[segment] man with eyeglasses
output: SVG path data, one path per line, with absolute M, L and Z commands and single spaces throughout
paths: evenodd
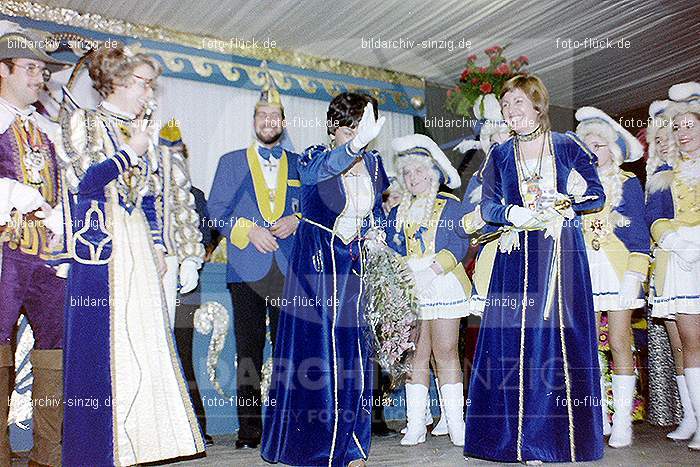
M 62 391 L 62 352 L 65 279 L 59 276 L 55 265 L 65 258 L 64 231 L 60 192 L 61 184 L 54 140 L 58 127 L 38 113 L 32 105 L 37 101 L 52 71 L 58 71 L 70 65 L 53 59 L 42 50 L 42 42 L 14 23 L 3 21 L 0 25 L 0 230 L 0 367 L 0 467 L 10 466 L 11 453 L 7 425 L 10 395 L 14 386 L 14 358 L 11 343 L 15 326 L 21 312 L 25 312 L 36 339 L 31 355 L 34 379 L 32 391 L 34 444 L 30 457 L 30 465 L 61 465 Z

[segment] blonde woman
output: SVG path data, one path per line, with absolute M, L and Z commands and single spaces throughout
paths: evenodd
M 453 195 L 437 191 L 441 182 L 452 188 L 457 188 L 461 182 L 457 172 L 435 142 L 425 135 L 415 134 L 395 139 L 392 146 L 397 153 L 397 171 L 401 196 L 400 204 L 390 211 L 387 222 L 387 244 L 407 259 L 407 264 L 413 273 L 420 305 L 420 332 L 412 364 L 412 372 L 406 386 L 407 429 L 401 441 L 401 445 L 414 445 L 424 442 L 426 437 L 425 411 L 430 383 L 430 358 L 434 355 L 443 411 L 451 441 L 460 447 L 464 440 L 464 403 L 461 365 L 457 351 L 460 319 L 468 314 L 468 296 L 471 287 L 461 262 L 468 248 L 467 236 L 461 225 L 463 211 L 459 199 Z
M 688 440 L 693 434 L 696 427 L 695 415 L 689 397 L 683 367 L 683 359 L 682 346 L 675 320 L 655 317 L 651 308 L 652 319 L 649 329 L 649 390 L 648 421 L 664 425 L 673 423 L 676 418 L 676 408 L 680 401 L 680 421 L 676 429 L 668 433 L 667 438 L 675 440 Z M 671 123 L 666 113 L 671 100 L 653 101 L 649 108 L 650 123 L 646 134 L 648 146 L 646 196 L 647 201 L 652 194 L 668 187 L 673 165 L 678 163 L 678 149 L 675 145 L 671 133 Z M 669 384 L 676 384 L 677 391 L 669 391 Z M 674 369 L 665 371 L 669 364 Z M 663 323 L 661 328 L 655 321 Z M 667 378 L 667 374 L 674 375 Z
M 594 311 L 589 272 L 579 213 L 602 209 L 606 197 L 596 170 L 596 158 L 573 133 L 560 134 L 551 131 L 548 113 L 548 92 L 539 78 L 531 76 L 515 76 L 505 84 L 500 95 L 501 111 L 514 137 L 493 148 L 483 170 L 481 213 L 484 221 L 498 225 L 501 232 L 474 360 L 466 421 L 465 456 L 508 462 L 546 461 L 555 462 L 597 460 L 603 455 L 600 409 L 592 403 L 600 398 Z M 572 196 L 567 190 L 566 182 L 573 169 L 582 176 L 587 186 L 582 196 Z
M 656 268 L 651 287 L 649 300 L 652 307 L 652 316 L 667 319 L 675 319 L 682 351 L 683 370 L 687 393 L 688 406 L 692 407 L 695 418 L 695 427 L 692 433 L 692 420 L 681 424 L 679 432 L 674 435 L 677 439 L 690 438 L 689 447 L 695 450 L 700 450 L 700 358 L 700 258 L 700 172 L 700 83 L 692 82 L 672 86 L 668 92 L 672 101 L 665 113 L 671 124 L 673 144 L 678 148 L 678 157 L 673 167 L 664 168 L 647 200 L 647 219 L 655 246 Z M 684 395 L 679 380 L 679 392 L 682 399 Z
M 607 404 L 601 402 L 603 419 L 604 435 L 610 435 L 609 445 L 616 448 L 628 446 L 632 443 L 632 411 L 636 385 L 632 347 L 631 315 L 633 310 L 644 306 L 642 283 L 646 280 L 650 259 L 650 241 L 644 215 L 644 193 L 640 182 L 633 173 L 623 171 L 620 167 L 622 163 L 636 161 L 644 155 L 641 143 L 609 116 L 600 110 L 592 107 L 582 107 L 576 113 L 576 118 L 579 122 L 575 132 L 598 158 L 597 168 L 606 196 L 606 203 L 601 211 L 583 216 L 584 226 L 584 235 L 591 274 L 594 307 L 599 319 L 602 312 L 607 313 L 609 330 L 608 334 L 614 367 L 612 381 L 615 412 L 611 429 L 608 422 Z M 601 375 L 601 391 L 604 395 L 603 379 Z

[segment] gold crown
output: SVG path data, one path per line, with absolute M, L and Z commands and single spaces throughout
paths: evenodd
M 275 106 L 281 109 L 283 108 L 281 101 L 281 97 L 276 85 L 265 60 L 262 60 L 260 67 L 263 73 L 263 82 L 260 95 L 259 100 L 256 104 L 256 107 L 264 105 Z

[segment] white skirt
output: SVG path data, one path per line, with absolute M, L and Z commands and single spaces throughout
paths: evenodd
M 596 312 L 609 311 L 617 311 L 640 308 L 644 306 L 643 290 L 640 284 L 638 298 L 630 304 L 626 306 L 622 305 L 620 292 L 621 288 L 621 283 L 606 253 L 602 250 L 587 249 L 587 253 L 589 265 L 594 304 L 594 309 Z
M 690 270 L 685 270 L 683 262 L 676 253 L 670 253 L 663 288 L 663 295 L 657 296 L 655 284 L 655 278 L 652 278 L 650 297 L 649 301 L 652 306 L 652 316 L 657 318 L 674 319 L 677 313 L 686 314 L 700 314 L 700 261 L 690 264 Z M 700 238 L 700 226 L 693 227 L 681 227 L 678 232 L 689 238 Z
M 466 316 L 470 313 L 468 308 L 469 300 L 462 284 L 454 273 L 450 272 L 436 278 L 428 289 L 419 295 L 419 320 L 450 319 L 462 318 Z M 412 269 L 418 271 L 430 266 L 434 257 L 433 256 L 409 259 Z

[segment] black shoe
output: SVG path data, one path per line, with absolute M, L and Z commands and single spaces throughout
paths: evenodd
M 385 423 L 382 422 L 378 423 L 373 423 L 371 428 L 373 436 L 382 437 L 392 437 L 398 435 L 397 431 L 389 428 Z
M 255 449 L 259 446 L 260 442 L 260 440 L 252 440 L 240 439 L 236 441 L 235 446 L 236 449 Z
M 204 434 L 203 438 L 205 447 L 209 447 L 213 445 L 214 443 L 213 438 L 208 434 Z

